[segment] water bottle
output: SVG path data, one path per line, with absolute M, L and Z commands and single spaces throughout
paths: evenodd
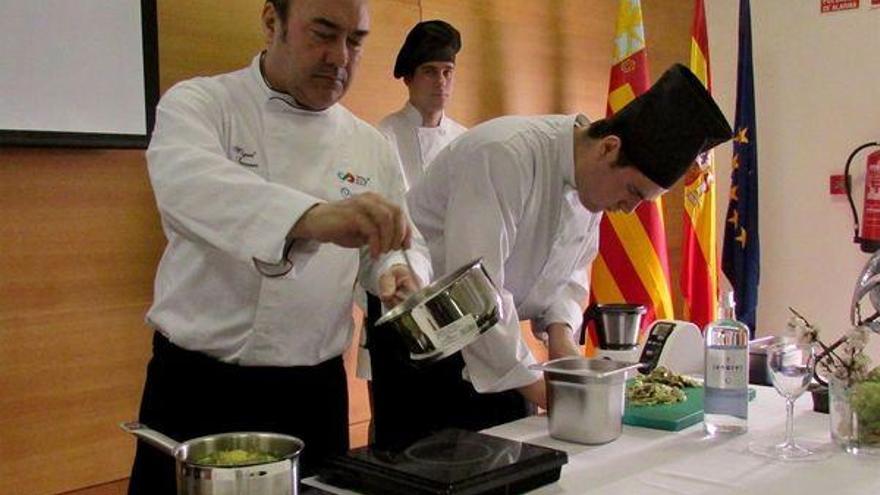
M 704 429 L 710 436 L 745 433 L 747 429 L 748 403 L 748 353 L 749 331 L 748 327 L 735 319 L 733 292 L 729 292 L 721 303 L 720 317 L 705 327 Z

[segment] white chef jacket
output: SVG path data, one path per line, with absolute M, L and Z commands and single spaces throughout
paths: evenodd
M 601 213 L 591 213 L 579 202 L 574 178 L 573 127 L 587 123 L 583 116 L 538 116 L 534 117 L 502 117 L 477 126 L 449 145 L 435 158 L 424 179 L 408 191 L 407 200 L 413 220 L 427 241 L 436 275 L 448 273 L 466 263 L 480 257 L 502 295 L 502 320 L 462 351 L 467 375 L 478 392 L 496 392 L 526 385 L 538 379 L 539 375 L 527 367 L 535 361 L 521 335 L 519 319 L 530 319 L 536 333 L 541 334 L 551 322 L 567 323 L 577 334 L 582 320 L 581 303 L 586 300 L 589 284 L 588 266 L 597 254 Z
M 398 253 L 388 254 L 373 262 L 365 249 L 347 249 L 328 243 L 296 241 L 289 257 L 295 268 L 283 277 L 271 278 L 259 274 L 255 262 L 280 263 L 287 233 L 303 213 L 318 202 L 338 200 L 371 190 L 403 206 L 404 182 L 396 155 L 380 133 L 338 104 L 317 112 L 297 108 L 291 96 L 269 89 L 260 72 L 258 54 L 248 68 L 231 73 L 181 82 L 169 90 L 158 105 L 155 131 L 147 153 L 149 173 L 168 243 L 157 270 L 153 303 L 147 314 L 147 322 L 182 348 L 199 351 L 223 361 L 245 365 L 295 366 L 312 365 L 340 355 L 350 344 L 353 326 L 351 314 L 353 291 L 360 267 L 361 283 L 374 291 L 379 274 L 404 258 Z M 425 279 L 430 276 L 425 249 L 414 249 L 411 258 Z
M 402 109 L 385 117 L 377 126 L 398 152 L 403 168 L 408 187 L 411 187 L 424 176 L 424 171 L 441 149 L 468 129 L 445 115 L 441 117 L 440 124 L 436 127 L 422 127 L 422 115 L 411 103 L 407 102 Z

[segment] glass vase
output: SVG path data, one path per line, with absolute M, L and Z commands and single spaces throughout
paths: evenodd
M 829 383 L 829 397 L 830 427 L 832 440 L 846 452 L 856 455 L 880 455 L 880 433 L 877 429 L 876 422 L 872 423 L 861 421 L 859 411 L 853 405 L 853 393 L 857 388 L 859 384 L 850 384 L 842 380 L 832 379 Z

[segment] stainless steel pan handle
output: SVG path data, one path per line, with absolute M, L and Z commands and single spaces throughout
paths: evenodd
M 120 428 L 173 457 L 175 452 L 180 443 L 169 437 L 157 431 L 153 430 L 142 424 L 137 422 L 123 422 L 119 424 Z

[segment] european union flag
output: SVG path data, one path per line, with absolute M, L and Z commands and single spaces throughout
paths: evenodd
M 758 175 L 753 73 L 749 0 L 740 0 L 739 37 L 739 55 L 737 77 L 737 95 L 730 195 L 725 227 L 722 261 L 722 269 L 734 289 L 737 318 L 749 326 L 752 338 L 755 334 L 756 312 L 760 271 L 760 254 L 758 212 Z

